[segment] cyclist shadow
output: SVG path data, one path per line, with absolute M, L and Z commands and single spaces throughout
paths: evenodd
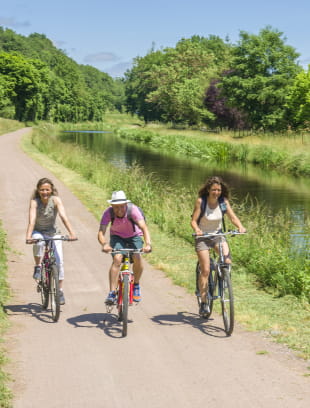
M 83 314 L 78 316 L 72 317 L 67 319 L 67 322 L 72 325 L 76 328 L 86 328 L 90 329 L 95 328 L 102 330 L 107 336 L 115 338 L 122 338 L 122 322 L 118 321 L 118 315 L 113 313 L 90 313 L 88 314 Z M 128 325 L 133 321 L 128 319 Z
M 199 330 L 205 334 L 214 337 L 223 338 L 227 336 L 223 328 L 216 325 L 214 318 L 205 319 L 201 318 L 198 314 L 187 312 L 179 312 L 176 314 L 165 314 L 152 317 L 151 320 L 160 325 L 168 326 L 185 325 L 190 325 L 195 329 Z
M 25 315 L 30 315 L 45 323 L 55 323 L 52 318 L 51 314 L 50 309 L 43 309 L 41 304 L 35 303 L 27 303 L 29 304 L 12 305 L 4 306 L 4 310 L 5 312 L 8 316 Z

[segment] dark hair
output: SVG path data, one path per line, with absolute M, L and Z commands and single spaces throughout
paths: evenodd
M 32 198 L 40 198 L 39 191 L 40 187 L 44 184 L 49 184 L 51 187 L 52 191 L 52 195 L 58 195 L 58 192 L 53 183 L 50 179 L 46 178 L 41 178 L 37 183 L 36 188 L 33 193 Z
M 220 177 L 216 176 L 213 176 L 208 179 L 207 179 L 205 183 L 200 189 L 198 193 L 198 196 L 201 197 L 208 196 L 209 194 L 210 189 L 213 184 L 217 184 L 221 185 L 222 193 L 221 192 L 221 197 L 224 197 L 228 199 L 230 194 L 228 187 Z

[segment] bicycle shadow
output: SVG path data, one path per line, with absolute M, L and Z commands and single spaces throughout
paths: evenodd
M 11 316 L 22 315 L 29 315 L 36 318 L 40 321 L 44 322 L 45 323 L 56 323 L 52 318 L 50 309 L 43 309 L 41 304 L 35 303 L 27 303 L 29 304 L 11 305 L 4 305 L 3 308 L 5 313 L 10 317 Z
M 176 314 L 164 314 L 152 317 L 151 320 L 160 325 L 168 326 L 183 325 L 189 325 L 207 335 L 212 337 L 221 338 L 226 338 L 227 336 L 224 329 L 220 327 L 215 323 L 214 318 L 204 319 L 197 314 L 188 312 L 179 312 Z
M 84 314 L 73 317 L 67 319 L 67 322 L 72 325 L 76 328 L 99 329 L 103 331 L 107 336 L 114 338 L 122 338 L 122 322 L 118 321 L 118 315 L 114 313 L 91 313 L 87 314 Z M 128 318 L 128 325 L 134 321 Z

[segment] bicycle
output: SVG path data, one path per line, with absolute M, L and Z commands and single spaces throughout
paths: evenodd
M 122 253 L 123 255 L 122 264 L 119 273 L 118 281 L 118 285 L 116 291 L 116 298 L 113 304 L 106 304 L 108 314 L 109 312 L 110 314 L 114 306 L 117 306 L 118 314 L 118 319 L 122 324 L 122 336 L 127 337 L 128 316 L 128 309 L 133 303 L 133 296 L 134 276 L 133 271 L 131 267 L 131 258 L 133 254 L 137 253 L 142 254 L 143 250 L 141 249 L 123 248 L 111 251 L 111 254 L 117 254 Z
M 209 233 L 201 235 L 192 234 L 196 239 L 200 237 L 221 237 L 218 244 L 219 252 L 217 255 L 213 249 L 210 255 L 210 272 L 208 280 L 208 286 L 207 303 L 209 307 L 209 312 L 204 316 L 207 320 L 211 316 L 213 307 L 213 300 L 220 299 L 225 332 L 229 337 L 232 333 L 234 328 L 234 301 L 232 284 L 231 279 L 231 264 L 225 263 L 223 248 L 224 237 L 229 235 L 232 236 L 241 235 L 245 234 L 237 231 L 227 231 L 229 232 Z M 195 293 L 198 303 L 199 308 L 201 304 L 201 299 L 199 285 L 200 267 L 199 262 L 197 262 L 196 271 L 196 289 Z
M 43 309 L 47 309 L 50 299 L 51 312 L 53 321 L 57 322 L 59 318 L 60 312 L 60 305 L 59 282 L 59 273 L 55 257 L 53 241 L 57 240 L 68 241 L 75 241 L 66 236 L 62 236 L 60 237 L 55 237 L 32 239 L 27 243 L 31 244 L 39 242 L 45 242 L 44 250 L 44 254 L 41 263 L 41 275 L 40 279 L 37 284 L 37 292 L 41 294 L 41 300 Z

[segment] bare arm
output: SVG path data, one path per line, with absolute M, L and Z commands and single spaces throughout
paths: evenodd
M 54 202 L 57 209 L 59 215 L 69 234 L 70 239 L 75 239 L 77 238 L 75 232 L 74 232 L 66 214 L 65 209 L 61 200 L 60 197 L 56 196 L 54 196 Z
M 203 234 L 197 223 L 197 221 L 200 215 L 201 209 L 201 198 L 198 198 L 196 201 L 195 205 L 194 210 L 191 221 L 191 226 L 196 234 L 198 235 L 202 235 Z
M 225 201 L 227 209 L 227 214 L 229 218 L 233 224 L 235 226 L 238 228 L 239 232 L 246 232 L 246 230 L 243 226 L 241 222 L 234 212 L 230 205 L 229 201 L 226 198 Z
M 102 225 L 101 223 L 98 233 L 98 240 L 102 247 L 102 251 L 106 252 L 107 253 L 112 251 L 112 248 L 106 240 L 105 235 L 107 229 L 107 225 Z
M 138 227 L 142 230 L 144 239 L 144 243 L 145 245 L 143 249 L 144 252 L 150 252 L 152 248 L 151 247 L 151 239 L 149 231 L 147 226 L 144 220 L 142 219 L 137 222 Z
M 29 217 L 28 225 L 26 233 L 26 242 L 32 240 L 32 235 L 34 228 L 36 220 L 36 216 L 37 204 L 36 200 L 33 200 L 33 198 L 30 202 L 29 209 L 29 213 L 28 217 Z

